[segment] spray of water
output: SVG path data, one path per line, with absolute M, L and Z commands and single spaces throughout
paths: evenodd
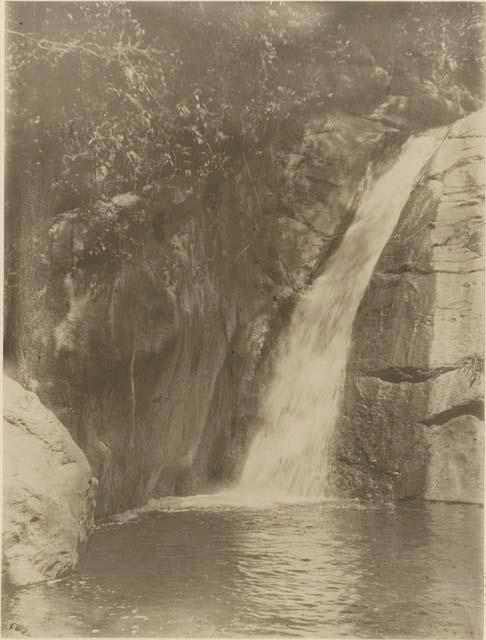
M 444 130 L 438 130 L 429 134 L 410 138 L 392 163 L 379 177 L 369 180 L 352 224 L 338 249 L 329 261 L 324 272 L 298 303 L 285 338 L 281 342 L 276 358 L 275 369 L 260 408 L 263 426 L 254 436 L 237 491 L 250 495 L 266 495 L 275 497 L 328 495 L 330 488 L 330 446 L 339 409 L 354 319 L 378 258 L 391 234 L 422 170 L 444 137 Z

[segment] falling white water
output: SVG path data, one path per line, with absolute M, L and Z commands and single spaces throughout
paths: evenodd
M 329 261 L 324 272 L 300 300 L 294 312 L 287 335 L 280 345 L 273 375 L 265 394 L 260 411 L 262 426 L 254 437 L 237 491 L 252 495 L 285 496 L 326 496 L 329 492 L 329 449 L 339 408 L 354 319 L 376 263 L 424 166 L 444 137 L 444 130 L 438 130 L 431 135 L 409 138 L 394 161 L 377 179 L 369 180 L 352 224 L 337 251 Z

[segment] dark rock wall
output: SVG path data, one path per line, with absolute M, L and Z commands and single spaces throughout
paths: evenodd
M 382 123 L 336 112 L 328 117 L 308 117 L 288 124 L 264 155 L 242 160 L 236 175 L 212 189 L 209 200 L 197 197 L 188 179 L 179 179 L 136 195 L 124 194 L 108 204 L 96 203 L 96 225 L 89 211 L 75 210 L 57 216 L 45 230 L 37 232 L 46 246 L 47 264 L 41 273 L 28 264 L 16 286 L 29 299 L 30 308 L 12 307 L 17 327 L 11 348 L 17 376 L 28 386 L 37 388 L 40 396 L 68 428 L 87 455 L 99 483 L 98 513 L 114 512 L 141 504 L 153 495 L 202 491 L 233 478 L 244 455 L 248 429 L 254 422 L 258 392 L 270 365 L 272 348 L 299 293 L 313 278 L 352 220 L 355 195 L 371 158 L 378 156 L 386 138 L 401 136 Z M 28 293 L 42 288 L 42 296 L 34 304 Z M 32 307 L 42 321 L 33 328 Z

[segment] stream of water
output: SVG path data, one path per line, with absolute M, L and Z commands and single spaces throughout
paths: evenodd
M 265 391 L 260 413 L 263 426 L 254 437 L 240 482 L 240 491 L 249 494 L 265 493 L 274 496 L 310 496 L 329 495 L 329 452 L 340 403 L 354 319 L 376 263 L 425 165 L 444 138 L 446 130 L 439 129 L 426 135 L 409 138 L 389 167 L 376 178 L 369 178 L 353 222 L 338 249 L 326 265 L 325 271 L 305 294 L 297 306 L 285 338 L 280 344 L 272 380 Z

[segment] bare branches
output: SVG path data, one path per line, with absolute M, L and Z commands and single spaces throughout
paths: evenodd
M 75 51 L 80 51 L 96 57 L 100 59 L 104 59 L 104 55 L 102 55 L 103 49 L 93 43 L 90 43 L 91 46 L 95 46 L 102 51 L 99 53 L 85 45 L 75 42 L 71 43 L 59 42 L 55 42 L 44 39 L 38 39 L 28 34 L 9 29 L 5 29 L 8 34 L 23 38 L 32 42 L 40 49 L 49 53 L 59 53 L 63 54 Z
M 130 43 L 126 44 L 121 43 L 114 47 L 104 47 L 94 42 L 90 41 L 82 43 L 78 41 L 68 42 L 58 42 L 42 38 L 37 38 L 30 34 L 25 33 L 10 29 L 6 29 L 7 33 L 13 36 L 22 38 L 31 42 L 38 48 L 49 53 L 66 53 L 78 51 L 95 57 L 101 59 L 113 58 L 120 54 L 125 57 L 127 63 L 131 64 L 128 59 L 129 54 L 151 60 L 155 57 L 160 57 L 164 55 L 164 51 L 151 47 L 141 48 Z

